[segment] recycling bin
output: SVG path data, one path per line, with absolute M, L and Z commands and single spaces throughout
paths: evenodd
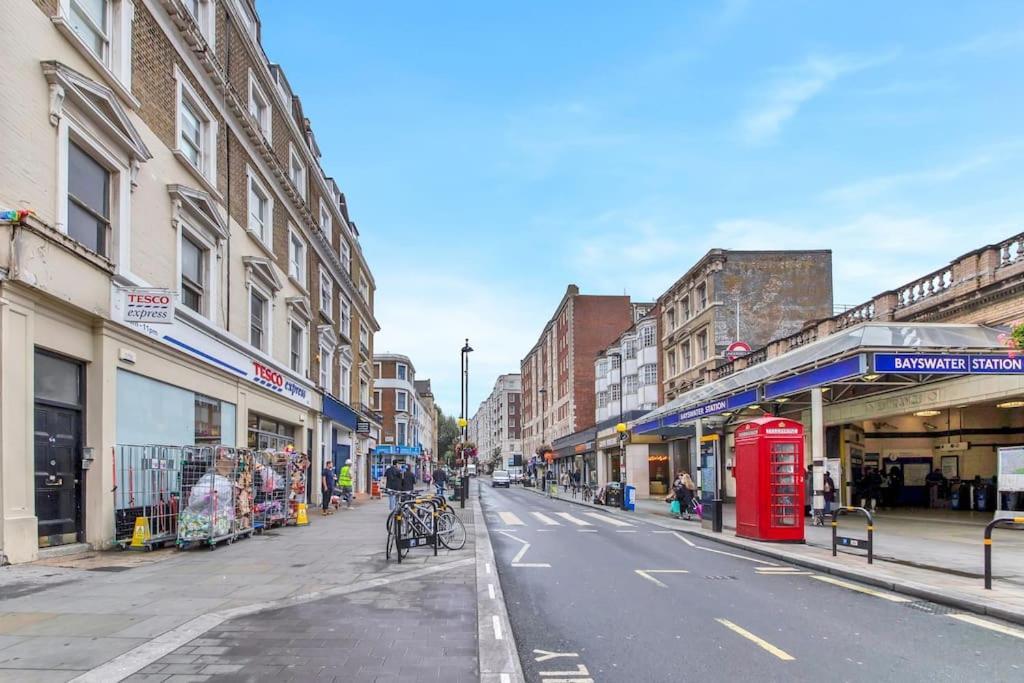
M 605 505 L 613 507 L 621 507 L 622 501 L 622 490 L 621 485 L 617 482 L 609 482 L 606 487 L 605 494 Z
M 636 502 L 636 487 L 628 484 L 625 487 L 625 502 L 624 509 L 628 511 L 634 511 Z

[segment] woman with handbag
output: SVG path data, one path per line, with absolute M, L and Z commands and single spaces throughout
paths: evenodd
M 682 509 L 685 515 L 685 520 L 690 520 L 690 514 L 696 489 L 695 483 L 687 471 L 680 474 L 680 482 L 682 486 L 682 496 L 680 503 Z

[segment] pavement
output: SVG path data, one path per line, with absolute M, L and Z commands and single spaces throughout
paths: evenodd
M 414 549 L 401 564 L 384 560 L 386 502 L 366 500 L 326 518 L 312 512 L 310 526 L 281 528 L 210 551 L 98 552 L 0 568 L 0 681 L 81 681 L 296 680 L 381 681 L 445 679 L 451 681 L 479 680 L 477 630 L 476 532 L 473 506 L 457 511 L 467 525 L 468 541 L 461 551 Z
M 563 495 L 570 504 L 597 508 L 610 514 L 638 518 L 667 529 L 675 530 L 843 578 L 847 578 L 959 609 L 1024 625 L 1024 584 L 1021 580 L 1024 569 L 1024 533 L 1017 531 L 996 531 L 993 555 L 993 590 L 985 590 L 983 582 L 983 552 L 980 519 L 958 518 L 946 530 L 924 515 L 880 513 L 875 526 L 876 555 L 874 564 L 867 565 L 865 551 L 841 550 L 835 558 L 831 553 L 831 527 L 806 527 L 808 544 L 784 544 L 754 541 L 734 536 L 734 506 L 726 506 L 724 517 L 725 532 L 719 534 L 703 528 L 699 521 L 676 520 L 669 515 L 667 504 L 656 500 L 639 500 L 636 512 L 623 512 L 615 508 L 590 505 Z M 866 537 L 862 522 L 844 515 L 840 522 L 842 529 L 848 529 L 851 536 Z M 530 495 L 543 496 L 537 489 L 524 488 Z
M 586 680 L 600 681 L 689 679 L 694 680 L 956 680 L 1020 681 L 1024 676 L 1024 630 L 1008 623 L 882 589 L 695 535 L 678 531 L 644 514 L 622 514 L 546 498 L 528 489 L 484 489 L 480 496 L 527 681 Z

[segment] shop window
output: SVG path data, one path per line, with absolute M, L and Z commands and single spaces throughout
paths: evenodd
M 72 142 L 68 146 L 67 232 L 70 237 L 92 251 L 102 256 L 109 256 L 108 244 L 112 226 L 111 217 L 111 172 L 77 144 Z
M 267 351 L 266 345 L 268 318 L 269 299 L 258 288 L 252 287 L 250 291 L 250 345 L 262 351 Z
M 249 111 L 257 123 L 258 126 L 265 139 L 269 142 L 272 140 L 272 111 L 270 101 L 258 83 L 254 73 L 250 69 L 249 76 Z
M 289 446 L 295 446 L 295 428 L 291 426 L 263 416 L 250 412 L 248 418 L 248 447 L 252 449 L 283 451 Z
M 305 242 L 303 239 L 293 227 L 289 226 L 289 276 L 299 283 L 305 289 L 307 285 L 306 269 L 307 259 Z
M 221 404 L 218 400 L 196 394 L 195 399 L 195 443 L 219 444 L 223 442 Z
M 183 235 L 181 242 L 181 300 L 183 305 L 200 314 L 205 314 L 205 294 L 208 275 L 209 251 L 187 235 Z
M 305 376 L 305 358 L 307 345 L 306 340 L 306 327 L 293 319 L 290 323 L 290 367 L 292 371 L 302 376 Z

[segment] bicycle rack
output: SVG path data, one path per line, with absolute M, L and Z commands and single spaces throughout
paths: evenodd
M 402 550 L 432 546 L 434 556 L 438 555 L 438 535 L 437 530 L 440 502 L 432 499 L 415 499 L 398 505 L 395 520 L 396 552 L 398 564 L 402 563 Z M 418 534 L 403 539 L 402 532 L 402 509 L 408 503 L 427 504 L 431 506 L 431 534 Z
M 873 534 L 874 528 L 872 515 L 866 508 L 847 506 L 837 508 L 832 514 L 832 553 L 833 557 L 837 556 L 837 545 L 847 547 L 867 550 L 867 558 L 868 564 L 873 564 Z M 838 517 L 843 514 L 848 514 L 858 512 L 865 514 L 867 525 L 867 539 L 838 536 Z
M 992 532 L 995 528 L 1000 527 L 1017 530 L 1024 530 L 1024 517 L 1014 517 L 996 519 L 986 525 L 984 533 L 984 586 L 986 590 L 991 590 L 992 586 Z

